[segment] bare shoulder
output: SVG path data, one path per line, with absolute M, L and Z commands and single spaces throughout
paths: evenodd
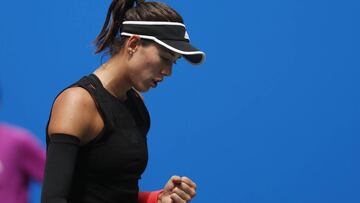
M 56 133 L 62 133 L 71 135 L 79 137 L 81 141 L 86 134 L 92 124 L 92 120 L 97 112 L 96 105 L 91 96 L 86 90 L 80 87 L 74 87 L 67 89 L 58 96 L 54 103 L 51 114 L 48 131 L 49 135 Z

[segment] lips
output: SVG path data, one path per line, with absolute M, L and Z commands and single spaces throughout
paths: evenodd
M 164 79 L 155 79 L 151 82 L 153 83 L 153 87 L 155 87 L 159 84 L 158 83 L 162 81 Z
M 152 86 L 153 88 L 157 87 L 157 82 L 153 80 L 152 82 Z

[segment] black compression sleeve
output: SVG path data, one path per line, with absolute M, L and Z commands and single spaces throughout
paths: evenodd
M 76 137 L 71 135 L 63 134 L 53 134 L 50 138 L 47 151 L 47 158 L 45 168 L 44 180 L 43 185 L 41 199 L 41 203 L 67 203 L 67 199 L 71 185 L 75 165 L 80 143 L 80 140 Z

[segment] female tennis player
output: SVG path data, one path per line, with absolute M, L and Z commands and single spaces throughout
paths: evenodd
M 42 203 L 178 203 L 189 202 L 196 194 L 196 185 L 190 178 L 177 176 L 171 177 L 163 189 L 151 192 L 139 192 L 138 182 L 147 165 L 148 155 L 146 136 L 150 126 L 150 117 L 140 93 L 155 87 L 172 73 L 172 66 L 181 56 L 193 64 L 199 64 L 204 60 L 205 54 L 190 44 L 189 36 L 181 16 L 174 10 L 163 3 L 128 0 L 113 0 L 109 8 L 103 28 L 95 40 L 96 48 L 96 53 L 106 53 L 110 55 L 109 59 L 92 73 L 82 78 L 59 93 L 54 102 L 47 127 L 47 157 L 42 195 Z

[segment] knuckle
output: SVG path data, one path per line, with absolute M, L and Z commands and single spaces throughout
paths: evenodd
M 188 194 L 192 197 L 194 197 L 196 194 L 197 193 L 193 190 L 190 190 Z
M 175 179 L 179 178 L 179 176 L 175 175 L 174 174 L 171 178 L 172 180 Z
M 182 180 L 184 180 L 188 181 L 190 179 L 186 176 L 184 176 L 183 175 Z
M 189 195 L 186 195 L 185 200 L 187 201 L 189 201 L 193 198 Z
M 171 198 L 177 200 L 179 199 L 178 195 L 176 193 L 172 193 L 174 194 L 171 194 Z
M 176 187 L 173 189 L 173 193 L 174 191 L 175 193 L 179 191 L 179 189 L 180 188 Z

